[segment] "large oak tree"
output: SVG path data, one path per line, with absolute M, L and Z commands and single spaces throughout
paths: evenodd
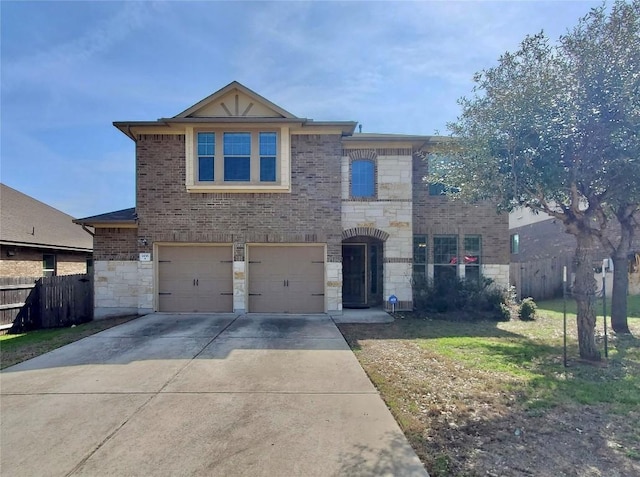
M 580 357 L 591 360 L 601 359 L 594 338 L 596 314 L 592 251 L 598 241 L 622 251 L 628 243 L 607 244 L 607 225 L 618 209 L 625 218 L 638 207 L 640 184 L 639 141 L 640 123 L 640 0 L 629 2 L 617 1 L 608 11 L 604 4 L 583 17 L 575 28 L 553 43 L 542 33 L 525 38 L 517 52 L 502 54 L 497 66 L 476 73 L 473 97 L 459 100 L 462 110 L 458 119 L 447 126 L 456 139 L 454 148 L 443 151 L 448 159 L 437 169 L 445 175 L 430 180 L 444 180 L 454 193 L 468 200 L 495 200 L 502 211 L 522 206 L 547 213 L 563 223 L 565 230 L 576 237 L 574 296 L 577 303 L 577 320 Z

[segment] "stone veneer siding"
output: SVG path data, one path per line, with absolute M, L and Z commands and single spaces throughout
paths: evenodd
M 153 311 L 153 266 L 151 262 L 145 262 L 118 260 L 101 260 L 94 262 L 94 298 L 95 310 L 94 317 L 98 319 L 113 316 L 129 314 L 143 314 Z
M 412 295 L 411 270 L 413 234 L 412 213 L 412 160 L 411 149 L 344 149 L 342 160 L 342 227 L 345 232 L 351 229 L 371 230 L 370 235 L 376 236 L 381 231 L 388 237 L 383 242 L 383 284 L 382 297 L 386 308 L 390 309 L 387 301 L 389 296 L 394 295 L 399 299 L 395 310 L 412 310 Z M 375 197 L 364 199 L 352 198 L 350 193 L 351 185 L 351 165 L 354 159 L 365 158 L 375 161 L 377 184 Z
M 428 236 L 428 264 L 433 265 L 433 235 L 457 235 L 461 238 L 465 235 L 480 235 L 482 239 L 482 272 L 487 276 L 495 279 L 497 284 L 506 288 L 509 284 L 508 276 L 510 247 L 510 237 L 508 227 L 508 214 L 498 214 L 494 205 L 489 203 L 469 204 L 454 202 L 443 196 L 430 196 L 428 184 L 423 181 L 428 172 L 428 162 L 414 155 L 413 162 L 413 234 L 424 234 Z M 460 239 L 459 249 L 462 253 L 463 243 Z M 433 268 L 429 267 L 432 274 Z

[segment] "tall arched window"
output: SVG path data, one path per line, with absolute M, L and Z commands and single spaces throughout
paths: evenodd
M 355 198 L 370 198 L 375 196 L 375 165 L 373 161 L 366 159 L 368 160 L 354 160 L 351 165 L 351 196 Z

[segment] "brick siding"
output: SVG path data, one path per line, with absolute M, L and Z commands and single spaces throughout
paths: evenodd
M 136 229 L 100 228 L 96 228 L 94 239 L 94 260 L 98 261 L 113 260 L 137 260 L 138 248 L 137 242 L 138 232 Z
M 428 186 L 422 179 L 427 175 L 428 169 L 427 161 L 414 156 L 413 163 L 413 234 L 428 234 L 428 262 L 433 264 L 433 235 L 481 235 L 482 239 L 482 261 L 486 264 L 509 264 L 510 238 L 508 227 L 508 213 L 498 214 L 494 205 L 486 203 L 472 204 L 464 204 L 460 202 L 455 202 L 443 196 L 430 196 Z M 458 245 L 462 248 L 462 242 Z
M 152 242 L 231 242 L 235 244 L 235 260 L 244 260 L 244 243 L 249 242 L 327 242 L 328 261 L 341 261 L 341 203 L 340 199 L 341 169 L 341 137 L 337 135 L 292 135 L 291 140 L 291 193 L 187 193 L 185 186 L 185 137 L 178 135 L 140 135 L 137 142 L 137 211 L 139 219 L 137 236 L 148 240 L 146 246 L 135 242 L 136 252 L 152 252 Z M 103 248 L 109 244 L 98 239 L 95 246 L 100 252 L 100 259 L 105 259 Z

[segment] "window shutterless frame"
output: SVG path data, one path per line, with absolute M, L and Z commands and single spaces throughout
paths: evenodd
M 437 281 L 443 281 L 455 279 L 457 276 L 458 254 L 458 235 L 444 235 L 442 236 L 434 236 L 434 279 Z
M 213 130 L 211 131 L 196 131 L 195 136 L 195 183 L 219 185 L 228 183 L 267 184 L 275 184 L 280 180 L 279 167 L 280 156 L 279 151 L 279 134 L 275 131 L 225 131 Z
M 198 176 L 198 182 L 213 182 L 215 178 L 214 168 L 215 162 L 215 133 L 211 132 L 197 132 L 197 154 Z
M 251 132 L 223 132 L 224 182 L 237 181 L 249 182 L 251 179 Z
M 428 275 L 427 267 L 428 259 L 428 248 L 427 235 L 413 235 L 413 276 L 415 281 L 425 280 Z
M 375 197 L 375 162 L 369 159 L 359 159 L 351 161 L 351 198 L 371 198 Z
M 462 258 L 465 269 L 465 279 L 478 281 L 481 275 L 480 271 L 481 267 L 481 258 L 482 240 L 480 235 L 464 235 L 464 254 Z
M 246 126 L 218 125 L 210 128 L 204 125 L 186 128 L 185 141 L 185 166 L 186 172 L 185 183 L 188 193 L 215 193 L 219 192 L 242 193 L 252 192 L 261 193 L 291 193 L 291 141 L 289 126 L 274 127 L 270 125 L 261 126 L 257 125 Z
M 43 254 L 43 277 L 57 276 L 57 262 L 55 254 Z

